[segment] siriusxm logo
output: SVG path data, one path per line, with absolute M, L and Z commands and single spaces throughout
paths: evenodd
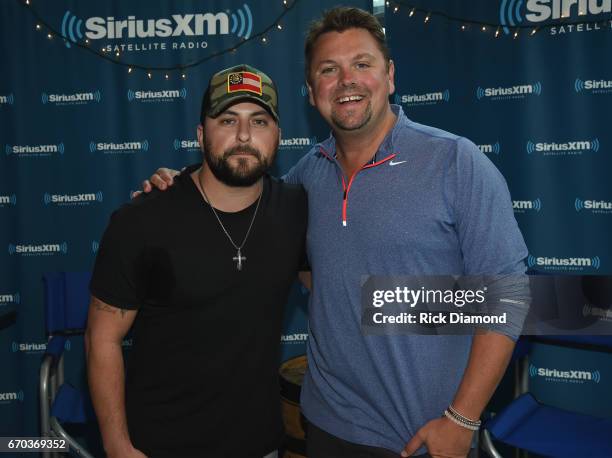
M 55 153 L 64 154 L 65 148 L 63 142 L 58 144 L 38 145 L 5 145 L 5 154 L 8 156 L 12 154 L 18 157 L 48 157 Z
M 575 92 L 579 93 L 583 92 L 600 93 L 608 93 L 612 92 L 612 80 L 582 80 L 577 77 L 574 83 L 574 88 Z
M 582 383 L 590 381 L 597 383 L 600 383 L 601 379 L 601 375 L 599 371 L 566 370 L 561 370 L 554 368 L 537 367 L 530 363 L 529 370 L 530 377 L 543 377 L 551 381 L 562 382 Z
M 92 102 L 97 102 L 98 104 L 101 100 L 101 92 L 97 89 L 95 92 L 64 94 L 48 94 L 43 92 L 41 95 L 41 103 L 44 104 L 67 105 L 80 105 Z
M 127 92 L 128 101 L 147 102 L 171 102 L 180 99 L 186 99 L 187 95 L 187 88 L 181 88 L 183 89 L 152 91 L 149 90 L 145 91 L 135 91 L 130 88 Z
M 68 252 L 68 246 L 66 242 L 60 243 L 33 245 L 32 244 L 22 245 L 8 244 L 8 253 L 12 255 L 35 256 L 65 254 Z
M 563 143 L 549 142 L 543 142 L 535 143 L 530 140 L 526 142 L 526 150 L 528 154 L 532 154 L 535 152 L 539 152 L 546 156 L 557 155 L 579 155 L 585 152 L 590 151 L 598 152 L 600 148 L 600 143 L 598 138 L 591 140 L 585 140 L 571 141 Z
M 63 195 L 57 194 L 53 194 L 45 193 L 43 196 L 43 202 L 45 205 L 54 204 L 63 206 L 70 205 L 87 205 L 93 202 L 103 202 L 103 193 L 99 191 L 95 193 L 79 194 L 70 195 L 64 194 Z
M 514 200 L 512 201 L 514 213 L 525 213 L 528 211 L 532 210 L 536 212 L 540 212 L 542 208 L 542 201 L 538 198 L 534 200 Z
M 308 335 L 307 333 L 297 333 L 293 334 L 281 335 L 281 343 L 303 343 L 307 341 Z
M 11 304 L 20 304 L 21 300 L 19 291 L 15 293 L 11 294 L 0 294 L 0 306 L 5 306 Z
M 493 153 L 494 154 L 499 155 L 501 152 L 501 147 L 499 142 L 498 141 L 494 144 L 483 144 L 477 145 L 481 152 L 489 154 Z
M 23 390 L 19 390 L 18 392 L 0 392 L 0 404 L 8 403 L 12 401 L 16 401 L 23 402 L 24 398 L 24 394 Z
M 124 142 L 120 143 L 108 142 L 97 142 L 91 141 L 89 144 L 89 148 L 90 152 L 102 152 L 105 154 L 130 154 L 139 151 L 149 151 L 149 141 L 145 139 L 145 140 L 134 142 Z
M 308 89 L 306 85 L 302 85 L 299 90 L 300 95 L 303 97 L 307 97 L 308 95 Z
M 531 23 L 536 26 L 546 21 L 555 20 L 562 18 L 572 18 L 577 19 L 581 16 L 591 15 L 596 16 L 609 14 L 612 10 L 611 0 L 526 0 L 502 0 L 500 7 L 500 19 L 503 29 L 506 34 L 510 33 L 512 28 L 526 22 Z M 551 28 L 551 34 L 553 35 L 560 31 L 556 27 L 554 32 Z
M 229 11 L 213 13 L 182 14 L 173 14 L 168 17 L 143 19 L 130 15 L 123 19 L 117 19 L 113 17 L 90 17 L 84 20 L 77 17 L 68 10 L 64 14 L 61 25 L 61 30 L 66 46 L 70 49 L 72 43 L 76 43 L 84 38 L 95 40 L 105 39 L 109 40 L 130 39 L 196 37 L 233 34 L 241 38 L 248 39 L 251 35 L 253 27 L 253 18 L 250 7 L 245 3 L 233 12 Z
M 0 95 L 0 105 L 8 104 L 9 105 L 13 105 L 15 100 L 13 92 L 9 94 L 5 95 Z
M 32 342 L 28 343 L 20 343 L 13 341 L 11 347 L 12 352 L 22 352 L 30 354 L 37 353 L 41 353 L 47 350 L 47 342 L 39 343 Z M 64 345 L 65 350 L 70 351 L 71 347 L 71 343 L 67 339 Z
M 280 148 L 285 150 L 289 149 L 298 150 L 302 149 L 306 147 L 310 147 L 314 146 L 317 142 L 317 137 L 297 137 L 293 138 L 281 139 L 279 145 Z
M 394 103 L 400 105 L 414 106 L 419 105 L 431 105 L 445 102 L 449 102 L 450 98 L 450 91 L 447 89 L 443 91 L 419 94 L 403 95 L 398 94 L 394 95 Z
M 574 207 L 577 212 L 584 210 L 589 211 L 593 213 L 603 213 L 607 214 L 612 213 L 612 202 L 608 201 L 598 200 L 583 200 L 576 198 L 574 202 Z
M 612 309 L 606 308 L 596 307 L 586 303 L 583 307 L 583 316 L 588 317 L 590 316 L 599 318 L 601 320 L 608 321 L 612 321 Z
M 542 91 L 542 85 L 539 81 L 535 83 L 505 87 L 493 87 L 483 88 L 479 86 L 476 88 L 475 95 L 478 100 L 486 99 L 495 100 L 500 100 L 521 99 L 531 95 L 541 95 Z
M 598 270 L 601 266 L 601 262 L 599 256 L 596 256 L 592 258 L 580 258 L 576 257 L 568 258 L 546 257 L 536 257 L 531 255 L 528 255 L 527 263 L 530 268 L 535 267 L 543 268 L 546 270 L 584 270 L 589 268 Z
M 17 202 L 17 198 L 15 193 L 10 195 L 0 195 L 0 208 L 6 206 L 16 206 Z
M 185 139 L 174 139 L 173 144 L 174 149 L 177 151 L 181 150 L 186 151 L 200 151 L 199 143 L 196 138 L 191 140 Z

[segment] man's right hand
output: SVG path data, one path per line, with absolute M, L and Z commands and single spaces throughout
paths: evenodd
M 131 443 L 125 447 L 121 448 L 112 449 L 107 452 L 107 458 L 147 458 L 147 456 L 139 450 L 133 447 Z
M 165 168 L 160 168 L 147 180 L 143 181 L 142 186 L 142 191 L 136 191 L 132 194 L 132 198 L 135 198 L 143 192 L 148 193 L 152 191 L 154 187 L 162 191 L 164 191 L 170 186 L 174 183 L 174 177 L 178 176 L 181 172 L 173 169 Z

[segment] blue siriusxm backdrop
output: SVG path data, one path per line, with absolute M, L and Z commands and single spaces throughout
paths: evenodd
M 284 10 L 283 1 L 246 0 L 184 1 L 160 2 L 79 1 L 31 2 L 31 11 L 17 0 L 0 4 L 0 122 L 0 314 L 16 309 L 17 322 L 0 331 L 0 435 L 37 435 L 37 372 L 46 340 L 43 325 L 41 273 L 51 270 L 91 270 L 100 237 L 110 215 L 157 166 L 181 167 L 200 160 L 195 134 L 201 95 L 212 72 L 239 62 L 250 62 L 268 73 L 279 85 L 283 138 L 274 172 L 282 175 L 317 141 L 328 135 L 328 129 L 308 103 L 303 78 L 302 42 L 307 23 L 335 3 L 330 0 L 300 0 L 264 38 L 247 42 L 234 51 L 182 72 L 153 71 L 150 79 L 142 68 L 181 65 L 235 46 L 271 25 Z M 490 27 L 483 31 L 473 25 L 463 32 L 458 24 L 434 15 L 425 23 L 425 15 L 391 3 L 386 12 L 386 29 L 396 66 L 396 94 L 392 97 L 412 119 L 470 137 L 501 171 L 509 183 L 517 219 L 529 246 L 531 267 L 558 273 L 612 273 L 612 250 L 608 236 L 612 229 L 612 191 L 608 179 L 612 139 L 608 117 L 612 95 L 612 32 L 610 23 L 539 30 L 533 37 L 525 29 L 513 40 L 516 25 L 540 26 L 543 20 L 556 20 L 558 0 L 541 1 L 537 11 L 528 10 L 533 2 L 507 0 L 460 2 L 427 0 L 420 4 L 456 16 L 505 25 L 496 39 Z M 303 353 L 307 331 L 305 313 L 307 296 L 296 286 L 291 294 L 282 342 L 283 360 Z M 556 349 L 554 367 L 597 372 L 597 387 L 607 386 L 612 378 L 612 363 L 608 355 L 588 359 Z M 591 387 L 586 383 L 569 384 L 550 376 L 535 379 L 542 395 L 569 396 L 580 406 Z M 571 20 L 610 18 L 610 11 L 592 9 L 579 16 L 577 4 L 564 14 Z M 135 65 L 132 73 L 76 45 L 90 47 Z M 156 20 L 155 32 L 147 26 L 121 29 L 116 22 L 131 17 Z M 600 414 L 612 411 L 612 394 L 596 390 Z M 40 19 L 69 38 L 49 37 Z M 75 344 L 68 353 L 78 360 L 83 351 Z M 371 10 L 370 0 L 346 2 Z M 553 367 L 537 360 L 534 367 Z

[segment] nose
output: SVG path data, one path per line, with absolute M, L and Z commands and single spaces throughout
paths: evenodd
M 250 123 L 246 120 L 240 120 L 239 124 L 238 122 L 237 140 L 242 143 L 248 143 L 250 140 Z
M 355 84 L 355 79 L 353 69 L 349 66 L 345 67 L 340 68 L 340 74 L 339 83 L 344 86 L 350 86 Z

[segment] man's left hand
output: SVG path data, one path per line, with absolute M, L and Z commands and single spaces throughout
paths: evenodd
M 466 458 L 470 450 L 473 436 L 473 432 L 454 423 L 444 417 L 427 422 L 423 427 L 419 429 L 415 435 L 406 445 L 401 454 L 402 458 L 410 456 L 418 450 L 421 446 L 425 445 L 432 458 Z

